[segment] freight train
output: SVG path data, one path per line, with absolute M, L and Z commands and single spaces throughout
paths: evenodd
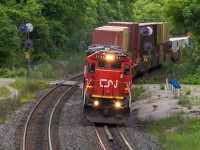
M 84 109 L 84 113 L 87 119 L 92 122 L 115 124 L 120 124 L 126 121 L 130 113 L 131 97 L 131 92 L 132 78 L 139 73 L 161 65 L 166 61 L 170 61 L 172 59 L 178 59 L 176 53 L 177 51 L 173 50 L 172 42 L 169 41 L 169 24 L 166 22 L 141 23 L 125 22 L 109 22 L 107 25 L 100 27 L 94 29 L 93 33 L 92 44 L 86 51 L 87 56 L 84 74 L 83 99 Z

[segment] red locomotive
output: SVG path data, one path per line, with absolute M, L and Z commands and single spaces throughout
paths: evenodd
M 174 43 L 170 46 L 169 35 L 169 24 L 165 22 L 139 23 L 129 22 L 110 22 L 105 26 L 95 28 L 93 32 L 92 46 L 90 46 L 86 52 L 87 56 L 86 63 L 84 89 L 84 110 L 86 118 L 92 122 L 119 124 L 123 123 L 128 117 L 130 112 L 131 96 L 131 88 L 132 78 L 140 72 L 147 71 L 152 68 L 161 65 L 165 62 L 175 58 L 177 59 L 177 50 L 175 49 L 178 44 Z
M 119 124 L 123 123 L 128 117 L 130 112 L 131 97 L 132 75 L 132 61 L 123 50 L 118 47 L 107 46 L 96 45 L 89 47 L 89 51 L 93 51 L 94 53 L 88 56 L 86 62 L 84 88 L 84 112 L 87 119 L 92 122 L 102 123 Z

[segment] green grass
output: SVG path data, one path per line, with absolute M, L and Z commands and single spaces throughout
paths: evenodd
M 0 125 L 5 123 L 8 119 L 7 117 L 0 117 Z
M 178 100 L 178 104 L 184 106 L 184 107 L 188 107 L 191 106 L 191 101 L 190 103 L 189 97 L 188 97 L 184 95 L 183 95 L 179 97 Z
M 185 95 L 181 95 L 178 99 L 178 104 L 183 106 L 186 107 L 191 108 L 191 106 L 200 106 L 200 98 L 196 96 L 188 96 L 187 94 Z
M 200 85 L 200 72 L 192 75 L 189 75 L 179 81 L 183 84 L 197 85 Z
M 145 90 L 141 85 L 141 87 L 137 87 L 132 89 L 132 101 L 136 101 L 139 96 L 146 91 Z
M 8 98 L 10 99 L 5 99 L 0 101 L 0 124 L 2 124 L 6 122 L 6 121 L 10 119 L 10 112 L 17 110 L 21 105 L 19 98 Z
M 165 90 L 165 85 L 163 84 L 160 85 L 160 90 Z
M 21 103 L 26 103 L 36 98 L 36 93 L 30 92 L 25 92 L 21 95 L 20 100 Z
M 19 98 L 8 98 L 10 99 L 1 100 L 0 103 L 0 110 L 5 112 L 10 111 L 16 110 L 16 109 L 20 107 L 18 106 L 21 106 Z
M 16 81 L 10 84 L 12 87 L 16 88 L 20 92 L 19 96 L 20 100 L 21 103 L 25 103 L 28 102 L 36 97 L 36 94 L 38 90 L 46 88 L 48 85 L 46 84 L 48 80 L 38 80 L 22 78 L 16 78 Z
M 200 148 L 200 120 L 198 119 L 192 119 L 185 122 L 181 114 L 178 114 L 177 116 L 169 118 L 156 122 L 149 124 L 150 123 L 146 124 L 146 126 L 147 130 L 151 133 L 156 140 L 162 147 L 165 150 L 199 150 Z
M 16 78 L 15 82 L 13 82 L 9 85 L 16 89 L 21 90 L 25 88 L 26 86 L 26 78 Z
M 10 95 L 12 93 L 5 87 L 0 87 L 0 97 L 6 97 Z
M 3 100 L 0 101 L 0 124 L 2 124 L 6 122 L 6 121 L 10 119 L 10 116 L 11 112 L 16 110 L 22 105 L 36 98 L 36 93 L 37 95 L 38 90 L 43 89 L 47 86 L 46 81 L 47 80 L 35 80 L 31 79 L 27 80 L 26 78 L 16 78 L 15 82 L 14 82 L 9 85 L 17 89 L 18 89 L 19 93 L 18 97 L 11 98 Z
M 191 90 L 188 89 L 186 92 L 186 95 L 190 95 L 191 94 Z
M 191 105 L 194 106 L 200 106 L 200 98 L 198 97 L 191 97 L 190 100 Z

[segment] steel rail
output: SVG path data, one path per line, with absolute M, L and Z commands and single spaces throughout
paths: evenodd
M 42 99 L 41 97 L 40 99 L 36 104 L 29 115 L 26 122 L 24 129 L 23 137 L 22 144 L 22 149 L 25 150 L 26 150 L 26 140 L 27 130 L 29 123 L 30 119 L 32 116 L 34 112 L 39 105 L 48 94 L 49 94 L 58 87 L 65 81 L 67 80 L 71 80 L 80 76 L 84 74 L 82 73 L 80 74 L 79 74 L 73 77 L 69 78 L 68 78 L 62 81 L 58 84 L 56 85 L 48 92 L 43 96 L 42 95 Z
M 125 138 L 120 130 L 121 129 L 117 126 L 118 131 L 120 134 L 120 135 L 122 138 L 124 142 L 128 148 L 129 150 L 133 150 L 126 139 Z
M 67 93 L 70 91 L 79 84 L 83 81 L 83 80 L 79 82 L 78 82 L 71 87 L 64 93 L 62 95 L 57 102 L 54 107 L 51 113 L 48 127 L 48 139 L 49 149 L 52 150 L 51 134 L 51 126 L 53 117 L 55 110 L 58 105 L 60 101 L 65 95 Z
M 99 142 L 103 150 L 107 150 L 106 149 L 102 141 L 98 132 L 94 123 L 93 124 L 94 128 L 96 133 L 99 140 Z

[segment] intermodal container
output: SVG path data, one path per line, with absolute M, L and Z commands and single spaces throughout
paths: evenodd
M 108 25 L 111 26 L 124 26 L 129 28 L 129 36 L 128 47 L 128 51 L 131 50 L 137 49 L 137 41 L 138 37 L 137 39 L 138 33 L 138 23 L 130 22 L 108 22 Z
M 128 42 L 130 37 L 129 38 L 130 32 L 128 27 L 114 26 L 102 26 L 102 28 L 108 28 L 113 30 L 114 29 L 119 30 L 117 29 L 122 29 L 124 33 L 123 39 L 124 37 L 123 41 L 125 46 L 124 45 L 124 49 L 128 51 L 129 50 L 129 46 Z
M 128 50 L 128 27 L 118 27 L 120 28 L 114 27 L 97 27 L 99 28 L 95 28 L 95 30 L 93 32 L 93 37 L 92 44 L 99 44 L 110 45 L 119 46 L 126 50 Z
M 159 45 L 158 55 L 161 56 L 159 55 L 164 55 L 164 50 L 163 52 L 164 48 L 163 50 L 163 45 Z
M 169 47 L 169 42 L 168 42 L 164 44 L 163 45 L 163 49 L 164 53 L 171 53 L 170 46 Z
M 129 52 L 128 50 L 128 55 L 130 59 L 131 57 L 133 64 L 137 64 L 138 62 L 137 63 L 138 56 L 137 52 L 138 54 L 137 50 L 130 50 Z
M 164 44 L 168 42 L 169 42 L 169 24 L 166 22 L 160 22 L 159 24 L 158 22 L 157 29 L 157 37 L 156 44 Z
M 151 51 L 151 55 L 154 56 L 158 56 L 158 54 L 160 50 L 160 45 L 154 45 L 154 49 L 155 50 Z

